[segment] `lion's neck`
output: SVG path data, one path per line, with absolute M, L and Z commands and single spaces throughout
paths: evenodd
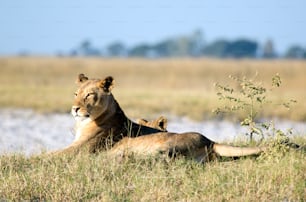
M 89 118 L 87 119 L 82 121 L 78 121 L 76 122 L 75 133 L 76 131 L 74 142 L 78 141 L 83 138 L 81 137 L 87 136 L 94 132 L 94 129 L 97 128 L 97 127 L 94 121 Z
M 98 122 L 99 127 L 105 132 L 111 133 L 111 137 L 112 135 L 115 142 L 121 139 L 125 136 L 129 136 L 134 137 L 141 135 L 151 134 L 152 133 L 161 132 L 160 130 L 139 125 L 140 124 L 135 123 L 127 117 L 115 99 L 114 101 L 114 105 L 116 106 L 112 108 L 115 109 L 112 113 L 108 112 L 107 115 L 109 116 L 101 116 L 101 121 Z M 112 114 L 111 116 L 109 115 Z
M 127 122 L 130 122 L 117 102 L 115 101 L 113 106 L 111 107 L 110 107 L 97 118 L 95 120 L 87 119 L 76 123 L 76 131 L 75 138 L 74 142 L 79 140 L 84 136 L 88 137 L 89 136 L 93 136 L 99 133 L 107 133 L 111 132 L 115 133 L 116 136 L 118 132 L 119 134 L 123 132 L 123 129 Z
M 113 106 L 108 108 L 108 110 L 103 113 L 95 120 L 98 126 L 102 128 L 117 127 L 123 122 L 125 122 L 130 119 L 128 119 L 119 105 L 115 99 L 113 103 Z

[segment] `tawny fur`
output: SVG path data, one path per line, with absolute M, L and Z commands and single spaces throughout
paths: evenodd
M 79 86 L 76 92 L 74 102 L 71 111 L 72 114 L 76 120 L 76 124 L 75 129 L 76 137 L 72 144 L 61 150 L 52 153 L 65 153 L 78 152 L 80 148 L 85 147 L 89 149 L 89 152 L 93 153 L 100 150 L 105 150 L 106 148 L 111 146 L 126 136 L 133 137 L 161 132 L 161 130 L 140 125 L 130 120 L 125 114 L 111 93 L 113 82 L 113 77 L 108 77 L 103 80 L 97 79 L 88 79 L 84 74 L 80 74 L 76 81 Z
M 159 130 L 166 132 L 167 131 L 166 127 L 167 129 L 167 118 L 163 117 L 165 116 L 160 116 L 160 117 L 154 120 L 149 121 L 145 119 L 138 119 L 137 122 L 138 124 L 149 127 L 158 129 Z
M 240 156 L 258 154 L 266 148 L 246 148 L 234 147 L 226 145 L 218 144 L 210 140 L 201 134 L 195 132 L 183 133 L 176 133 L 162 132 L 162 130 L 141 125 L 133 122 L 126 116 L 111 92 L 113 85 L 113 77 L 107 77 L 103 80 L 99 79 L 88 79 L 84 74 L 80 74 L 77 80 L 78 88 L 71 111 L 76 120 L 76 138 L 73 143 L 66 148 L 53 153 L 73 153 L 77 152 L 82 148 L 88 148 L 89 152 L 93 153 L 97 151 L 104 150 L 110 147 L 109 153 L 113 155 L 121 155 L 133 153 L 142 154 L 149 154 L 166 153 L 172 155 L 178 154 L 192 157 L 199 161 L 209 161 L 213 155 L 217 154 L 223 156 Z
M 159 133 L 131 138 L 126 137 L 117 143 L 109 152 L 110 155 L 122 157 L 127 156 L 131 154 L 144 155 L 155 155 L 161 153 L 165 153 L 171 156 L 179 154 L 181 155 L 190 157 L 200 162 L 208 161 L 213 159 L 217 156 L 230 157 L 237 157 L 258 154 L 267 149 L 264 147 L 238 147 L 222 144 L 215 143 L 199 133 L 194 132 L 182 133 L 176 133 L 162 132 Z M 151 122 L 150 126 L 154 128 L 159 128 L 159 125 L 153 124 L 155 123 Z

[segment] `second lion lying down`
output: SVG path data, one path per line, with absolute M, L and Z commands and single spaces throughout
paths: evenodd
M 77 152 L 82 148 L 88 148 L 91 153 L 102 150 L 105 150 L 107 146 L 111 147 L 109 153 L 113 155 L 123 155 L 131 153 L 142 154 L 152 154 L 165 153 L 171 155 L 181 155 L 191 157 L 198 161 L 208 161 L 215 155 L 232 157 L 258 154 L 264 150 L 264 147 L 235 147 L 227 145 L 215 143 L 199 133 L 194 132 L 182 133 L 178 133 L 164 132 L 165 126 L 160 126 L 156 129 L 135 123 L 128 119 L 111 92 L 113 85 L 113 77 L 107 77 L 104 79 L 88 79 L 84 74 L 80 74 L 77 79 L 79 87 L 76 92 L 74 101 L 71 112 L 76 121 L 76 137 L 72 144 L 62 150 L 53 153 L 73 153 Z

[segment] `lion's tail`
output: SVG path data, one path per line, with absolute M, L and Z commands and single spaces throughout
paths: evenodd
M 226 157 L 237 157 L 242 156 L 255 155 L 260 153 L 266 150 L 268 148 L 266 147 L 238 147 L 215 143 L 213 146 L 213 151 L 217 153 L 218 155 Z

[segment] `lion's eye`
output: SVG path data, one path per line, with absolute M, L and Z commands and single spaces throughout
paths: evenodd
M 94 96 L 96 94 L 92 93 L 88 93 L 85 97 L 85 100 L 89 98 L 90 96 Z
M 74 96 L 77 97 L 78 93 L 74 93 Z

